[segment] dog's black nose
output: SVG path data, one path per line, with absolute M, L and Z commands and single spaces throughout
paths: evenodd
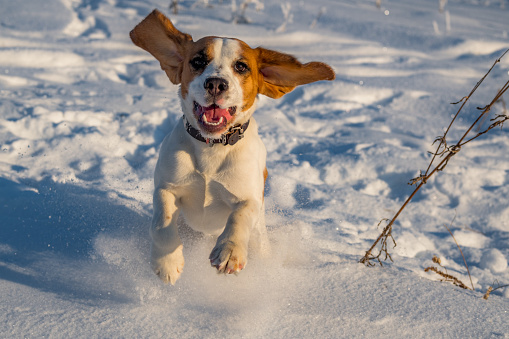
M 205 80 L 204 86 L 208 93 L 213 96 L 218 96 L 228 90 L 228 82 L 224 79 L 216 77 L 210 77 Z

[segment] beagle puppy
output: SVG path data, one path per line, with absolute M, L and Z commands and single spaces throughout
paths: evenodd
M 292 56 L 259 47 L 253 49 L 239 39 L 210 36 L 194 41 L 191 36 L 176 29 L 170 20 L 156 9 L 129 33 L 133 43 L 148 52 L 156 58 L 172 83 L 180 86 L 180 96 L 183 113 L 183 118 L 163 141 L 155 171 L 153 205 L 153 217 L 150 233 L 152 241 L 151 250 L 151 265 L 154 271 L 164 282 L 174 284 L 184 270 L 183 245 L 178 233 L 177 222 L 179 214 L 183 215 L 187 224 L 196 231 L 218 236 L 209 258 L 211 265 L 223 273 L 237 273 L 247 266 L 248 246 L 266 254 L 270 252 L 264 217 L 264 186 L 268 175 L 266 167 L 266 149 L 258 133 L 258 127 L 253 115 L 258 93 L 276 99 L 291 91 L 297 86 L 321 80 L 334 80 L 335 74 L 330 66 L 319 62 L 301 63 Z

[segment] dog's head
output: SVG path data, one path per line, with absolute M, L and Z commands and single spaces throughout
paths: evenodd
M 135 44 L 152 54 L 160 63 L 172 83 L 181 85 L 181 96 L 184 113 L 188 121 L 206 137 L 216 138 L 234 125 L 246 122 L 252 115 L 257 94 L 262 94 L 272 98 L 278 98 L 293 90 L 296 86 L 322 80 L 333 80 L 335 76 L 334 72 L 328 65 L 318 62 L 302 64 L 292 56 L 263 48 L 252 49 L 245 43 L 237 39 L 214 37 L 205 37 L 195 42 L 190 35 L 181 32 L 174 27 L 170 20 L 159 11 L 155 10 L 131 31 L 130 36 Z

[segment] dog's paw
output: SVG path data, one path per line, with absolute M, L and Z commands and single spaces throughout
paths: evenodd
M 209 257 L 211 265 L 212 266 L 217 268 L 218 272 L 223 273 L 228 273 L 228 274 L 240 272 L 246 265 L 247 261 L 247 250 L 243 247 L 238 245 L 231 241 L 224 241 L 217 244 L 212 251 Z
M 164 283 L 171 283 L 171 285 L 174 285 L 176 281 L 180 278 L 180 276 L 183 271 L 184 263 L 184 259 L 182 251 L 183 247 L 181 244 L 176 250 L 171 253 L 162 256 L 158 256 L 157 253 L 152 253 L 151 265 L 153 270 L 159 277 Z

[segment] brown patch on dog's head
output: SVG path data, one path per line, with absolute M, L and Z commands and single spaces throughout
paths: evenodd
M 250 115 L 258 93 L 273 98 L 278 98 L 291 91 L 297 86 L 321 80 L 334 80 L 335 74 L 331 67 L 321 62 L 300 63 L 294 56 L 259 47 L 253 49 L 241 40 L 208 36 L 195 42 L 190 35 L 179 31 L 161 12 L 155 10 L 129 33 L 133 42 L 154 56 L 173 84 L 181 84 L 181 95 L 183 100 L 184 114 L 188 115 L 190 111 L 194 111 L 194 115 L 188 116 L 188 120 L 195 119 L 210 135 L 220 133 L 230 125 L 247 121 Z M 213 87 L 220 83 L 221 91 Z

